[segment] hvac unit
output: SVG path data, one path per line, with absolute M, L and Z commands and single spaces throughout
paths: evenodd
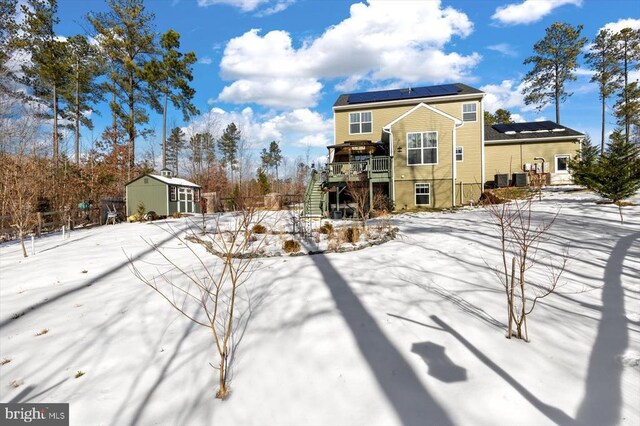
M 512 177 L 512 182 L 514 186 L 519 187 L 523 187 L 527 186 L 527 174 L 525 173 L 514 173 Z
M 494 180 L 496 187 L 507 187 L 509 182 L 508 181 L 508 174 L 496 174 L 495 173 Z

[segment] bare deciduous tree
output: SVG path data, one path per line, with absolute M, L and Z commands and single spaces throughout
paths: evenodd
M 527 273 L 534 269 L 539 269 L 541 263 L 538 257 L 538 248 L 557 218 L 557 212 L 550 221 L 533 221 L 532 199 L 525 200 L 514 200 L 508 203 L 487 205 L 488 210 L 499 230 L 500 246 L 502 261 L 501 267 L 494 269 L 505 291 L 508 315 L 508 329 L 507 338 L 511 338 L 514 334 L 513 327 L 515 326 L 515 337 L 529 341 L 527 326 L 527 317 L 535 308 L 537 301 L 553 293 L 557 288 L 568 259 L 568 254 L 565 250 L 557 263 L 550 257 L 546 273 Z M 539 279 L 531 278 L 532 274 Z
M 195 264 L 187 267 L 167 255 L 151 241 L 146 241 L 167 263 L 168 269 L 151 278 L 147 277 L 129 257 L 131 268 L 135 276 L 159 294 L 175 309 L 191 321 L 210 330 L 218 356 L 218 389 L 215 397 L 223 399 L 229 394 L 229 373 L 235 347 L 233 340 L 239 323 L 238 304 L 239 290 L 255 270 L 256 264 L 255 259 L 265 240 L 265 235 L 255 235 L 252 227 L 263 221 L 265 215 L 245 206 L 242 210 L 234 213 L 234 219 L 229 223 L 222 223 L 219 214 L 214 221 L 215 232 L 201 238 L 193 234 L 187 241 L 202 243 L 213 256 L 213 260 L 204 257 L 175 231 L 171 231 L 178 240 L 188 249 Z M 195 304 L 196 309 L 194 314 L 192 309 Z
M 363 230 L 366 230 L 366 222 L 369 216 L 370 210 L 370 204 L 369 200 L 370 196 L 369 185 L 367 181 L 352 181 L 348 180 L 346 183 L 346 193 L 351 197 L 355 204 L 358 215 L 361 221 Z

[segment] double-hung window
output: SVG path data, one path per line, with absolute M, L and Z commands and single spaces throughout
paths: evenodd
M 372 133 L 372 112 L 353 112 L 349 114 L 350 128 L 350 134 Z
M 477 121 L 477 103 L 466 103 L 462 105 L 462 115 L 463 121 L 468 122 L 473 122 Z
M 430 183 L 415 183 L 415 205 L 430 205 Z
M 463 147 L 461 146 L 457 146 L 456 149 L 455 153 L 456 155 L 456 161 L 458 162 L 462 162 L 463 160 Z
M 438 160 L 438 136 L 437 132 L 426 132 L 422 133 L 407 133 L 407 165 L 422 165 L 437 164 Z

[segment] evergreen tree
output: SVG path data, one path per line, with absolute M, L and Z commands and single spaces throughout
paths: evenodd
M 271 189 L 268 178 L 263 168 L 258 168 L 257 171 L 257 177 L 258 183 L 260 190 L 260 194 L 265 195 L 271 192 Z
M 629 71 L 640 68 L 640 30 L 634 30 L 630 28 L 625 28 L 613 36 L 614 42 L 618 44 L 617 54 L 620 70 L 622 82 L 622 89 L 618 96 L 618 100 L 614 107 L 614 114 L 618 120 L 618 124 L 623 126 L 626 140 L 629 141 L 630 130 L 632 124 L 638 123 L 640 112 L 640 89 L 637 82 L 629 83 Z
M 218 140 L 218 150 L 221 156 L 220 162 L 223 167 L 229 166 L 231 170 L 231 176 L 233 182 L 233 171 L 237 161 L 238 147 L 241 137 L 241 131 L 236 127 L 235 123 L 232 123 L 227 126 L 222 135 Z
M 596 36 L 585 57 L 586 62 L 595 73 L 590 80 L 598 84 L 601 103 L 601 136 L 600 155 L 604 154 L 605 144 L 606 101 L 620 86 L 620 81 L 619 76 L 620 70 L 617 60 L 618 53 L 617 44 L 612 33 L 608 29 L 603 29 Z
M 104 68 L 100 63 L 98 51 L 83 35 L 76 35 L 68 39 L 70 67 L 71 67 L 70 78 L 62 95 L 68 105 L 74 122 L 75 156 L 75 162 L 79 165 L 79 152 L 80 124 L 93 130 L 93 123 L 90 117 L 82 113 L 92 109 L 92 105 L 94 105 L 103 99 L 103 93 L 102 86 L 97 83 L 97 78 L 104 73 Z
M 636 194 L 640 189 L 640 153 L 637 146 L 628 142 L 625 137 L 621 129 L 616 129 L 610 137 L 610 142 L 606 150 L 605 154 L 600 160 L 598 165 L 595 169 L 597 178 L 592 184 L 592 189 L 604 198 L 607 198 L 619 205 L 621 222 L 623 222 L 622 210 L 620 201 Z
M 18 43 L 19 47 L 29 54 L 31 60 L 20 67 L 24 75 L 22 82 L 30 88 L 30 97 L 38 103 L 44 110 L 42 116 L 52 119 L 52 142 L 54 166 L 58 164 L 59 154 L 59 137 L 58 122 L 59 118 L 65 118 L 62 95 L 71 75 L 71 69 L 69 58 L 68 43 L 57 38 L 54 27 L 59 21 L 56 16 L 57 10 L 57 0 L 28 0 L 27 4 L 20 6 L 25 19 L 21 25 L 22 36 Z
M 571 160 L 569 164 L 569 168 L 575 184 L 585 186 L 588 188 L 593 188 L 598 179 L 599 170 L 598 169 L 599 166 L 598 161 L 601 154 L 598 149 L 598 148 L 592 145 L 590 137 L 587 135 L 582 141 L 578 155 Z
M 174 171 L 176 176 L 179 174 L 179 159 L 181 152 L 185 146 L 185 134 L 180 127 L 173 128 L 169 137 L 167 140 L 167 151 L 166 166 L 170 168 Z
M 524 61 L 524 65 L 533 64 L 534 68 L 526 74 L 524 81 L 527 85 L 523 90 L 525 105 L 536 105 L 539 111 L 553 101 L 555 105 L 556 123 L 560 124 L 560 103 L 565 101 L 571 94 L 566 92 L 565 82 L 577 79 L 574 72 L 577 66 L 577 56 L 588 39 L 580 36 L 583 26 L 579 25 L 575 27 L 565 23 L 556 22 L 546 29 L 545 37 L 533 45 L 535 54 Z
M 154 15 L 146 11 L 142 0 L 109 0 L 110 11 L 87 16 L 89 21 L 93 27 L 102 50 L 108 57 L 111 64 L 109 88 L 113 97 L 110 105 L 114 116 L 123 128 L 128 137 L 128 177 L 135 165 L 135 141 L 138 134 L 137 126 L 148 123 L 148 117 L 145 107 L 153 105 L 147 80 L 147 75 L 144 71 L 145 64 L 157 53 L 155 32 L 153 26 Z M 148 133 L 144 129 L 141 134 Z
M 501 108 L 496 110 L 494 114 L 492 114 L 487 111 L 484 112 L 484 124 L 509 124 L 513 123 L 511 116 L 511 112 L 505 109 Z
M 178 50 L 180 46 L 180 34 L 173 30 L 169 30 L 160 38 L 161 57 L 151 59 L 145 66 L 146 79 L 151 82 L 151 95 L 155 109 L 163 113 L 163 132 L 162 136 L 163 152 L 163 169 L 166 164 L 166 126 L 168 101 L 170 100 L 173 106 L 182 112 L 184 121 L 199 113 L 198 109 L 193 105 L 192 100 L 196 92 L 188 83 L 193 79 L 191 66 L 196 62 L 196 56 L 194 52 L 183 54 Z M 159 103 L 158 96 L 162 96 L 162 107 Z
M 196 180 L 201 179 L 205 171 L 212 167 L 216 160 L 215 145 L 213 136 L 208 132 L 203 133 L 197 133 L 189 138 L 189 152 L 190 150 L 189 160 L 191 164 L 192 174 Z
M 0 94 L 15 94 L 13 85 L 14 77 L 11 71 L 7 66 L 7 62 L 11 57 L 15 49 L 14 44 L 18 26 L 16 22 L 17 0 L 0 0 Z

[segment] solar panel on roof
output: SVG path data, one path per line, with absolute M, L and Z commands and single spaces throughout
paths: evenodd
M 349 104 L 373 102 L 392 100 L 410 99 L 426 97 L 454 95 L 461 91 L 457 86 L 450 84 L 446 85 L 432 86 L 405 89 L 399 89 L 371 92 L 350 94 L 347 101 Z

